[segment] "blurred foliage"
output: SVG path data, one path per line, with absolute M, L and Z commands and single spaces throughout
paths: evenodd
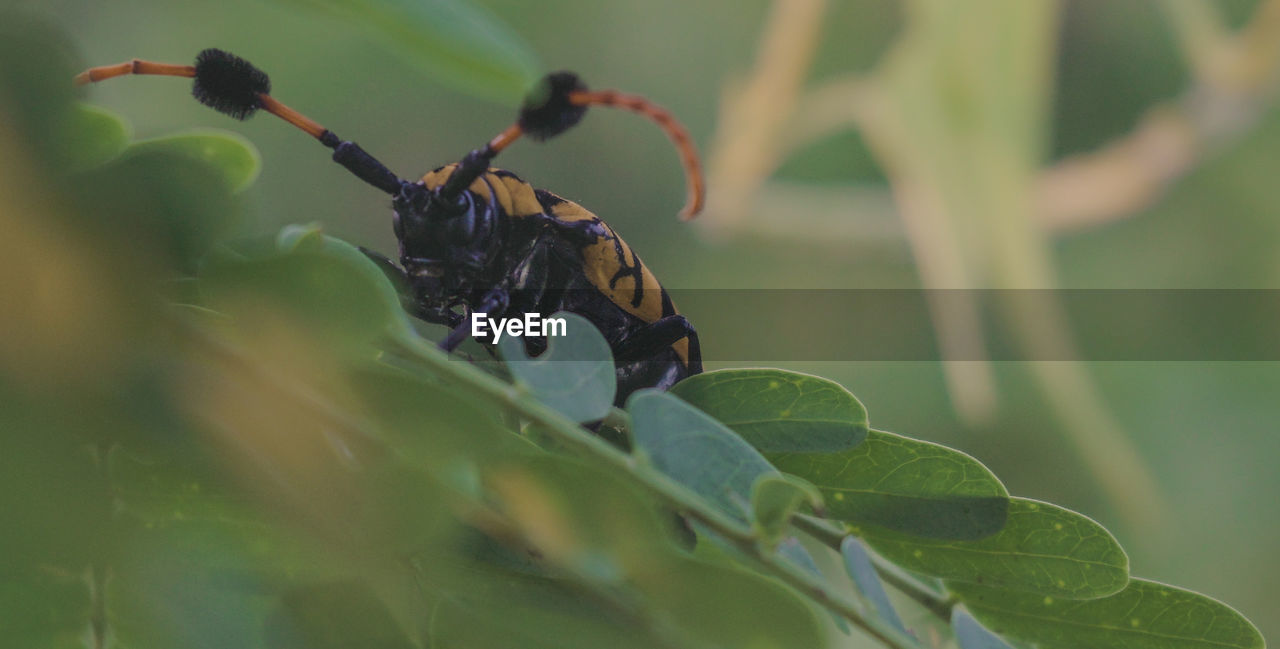
M 305 138 L 266 120 L 237 127 L 248 139 L 174 130 L 228 123 L 183 99 L 171 80 L 126 80 L 94 90 L 94 100 L 135 118 L 140 136 L 104 110 L 76 104 L 66 79 L 85 64 L 144 57 L 184 60 L 209 41 L 270 64 L 281 96 L 409 173 L 453 160 L 507 123 L 511 110 L 449 95 L 419 77 L 418 66 L 451 65 L 423 52 L 493 52 L 491 78 L 463 64 L 432 70 L 480 97 L 509 99 L 531 66 L 514 31 L 550 60 L 571 63 L 594 82 L 658 95 L 703 138 L 711 131 L 710 89 L 748 60 L 764 3 L 642 6 L 494 1 L 462 12 L 494 36 L 422 45 L 354 33 L 340 19 L 238 1 L 222 7 L 149 4 L 126 11 L 61 0 L 32 7 L 67 26 L 78 46 L 41 22 L 5 16 L 0 43 L 0 218 L 0 503 L 4 529 L 0 629 L 22 646 L 387 646 L 812 646 L 866 641 L 841 637 L 813 613 L 824 605 L 802 586 L 818 582 L 840 603 L 848 586 L 804 566 L 830 564 L 829 550 L 781 542 L 782 562 L 741 539 L 777 541 L 780 514 L 789 533 L 840 548 L 847 530 L 812 530 L 800 521 L 812 501 L 776 507 L 752 490 L 783 469 L 816 485 L 827 516 L 857 529 L 870 547 L 914 570 L 940 578 L 989 629 L 1049 646 L 1073 643 L 1081 627 L 1133 647 L 1159 637 L 1175 646 L 1199 646 L 1197 638 L 1246 647 L 1261 643 L 1242 617 L 1203 596 L 1135 579 L 1115 595 L 1044 612 L 1064 591 L 1115 592 L 1123 551 L 1106 530 L 1075 512 L 1047 507 L 1036 517 L 1004 487 L 1096 512 L 1116 530 L 1125 528 L 1060 442 L 1037 433 L 1058 427 L 1018 365 L 995 368 L 1007 406 L 975 436 L 962 437 L 936 364 L 810 366 L 851 386 L 897 429 L 969 449 L 996 471 L 955 450 L 866 428 L 865 409 L 838 398 L 832 439 L 857 439 L 838 458 L 784 445 L 820 420 L 774 410 L 772 426 L 733 427 L 762 402 L 714 391 L 692 409 L 670 396 L 642 395 L 649 413 L 631 412 L 640 456 L 623 472 L 566 420 L 547 448 L 574 448 L 588 460 L 572 460 L 515 434 L 501 412 L 547 427 L 556 407 L 535 398 L 563 387 L 529 374 L 531 401 L 512 404 L 473 389 L 487 381 L 410 345 L 386 356 L 386 337 L 409 337 L 408 325 L 383 280 L 354 248 L 305 226 L 271 234 L 287 223 L 319 219 L 342 238 L 392 247 L 384 212 Z M 1271 365 L 1160 364 L 1095 367 L 1102 391 L 1132 429 L 1176 506 L 1178 534 L 1128 534 L 1138 572 L 1203 588 L 1240 605 L 1267 630 L 1274 603 L 1274 395 L 1280 379 Z M 678 168 L 649 126 L 602 114 L 553 149 L 514 149 L 503 161 L 536 183 L 582 199 L 622 229 L 669 286 L 908 286 L 918 281 L 901 240 L 800 242 L 750 234 L 731 244 L 703 245 L 676 227 Z M 1269 108 L 1248 139 L 1218 153 L 1140 218 L 1054 241 L 1065 285 L 1268 286 L 1274 283 L 1277 119 Z M 1042 125 L 1051 156 L 1085 151 L 1124 133 L 1151 102 L 1175 95 L 1185 78 L 1167 34 L 1151 21 L 1155 3 L 1065 2 L 1051 124 Z M 816 54 L 815 75 L 871 68 L 904 21 L 895 2 L 862 0 L 838 5 Z M 784 175 L 811 180 L 883 179 L 860 136 L 846 134 L 794 155 Z M 1019 530 L 1074 528 L 1097 543 L 1106 576 L 1047 568 L 1037 533 L 1009 538 L 1017 514 Z M 986 544 L 1014 556 L 999 590 L 966 584 L 964 552 L 987 552 Z M 667 538 L 673 496 L 708 510 L 693 557 Z M 921 629 L 928 614 L 900 594 L 929 592 L 884 573 L 908 628 Z M 837 469 L 854 460 L 881 467 L 893 488 L 870 492 Z M 733 324 L 682 302 L 707 341 Z M 413 65 L 365 47 L 369 40 L 416 52 Z M 1128 616 L 1133 597 L 1170 601 L 1169 608 Z M 669 439 L 696 432 L 685 469 L 661 461 L 690 451 Z M 1222 2 L 1232 25 L 1242 24 L 1253 2 Z M 909 647 L 882 612 L 871 626 Z M 897 472 L 926 459 L 955 468 Z M 967 645 L 971 619 L 956 614 L 956 634 Z M 734 475 L 734 491 L 717 490 L 712 475 Z M 1160 628 L 1161 615 L 1188 619 L 1185 627 Z M 806 336 L 799 318 L 776 335 Z M 801 388 L 818 379 L 778 372 Z

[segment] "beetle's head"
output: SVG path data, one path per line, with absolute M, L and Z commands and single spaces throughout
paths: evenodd
M 394 202 L 394 230 L 400 245 L 400 260 L 419 297 L 438 304 L 448 304 L 484 282 L 484 271 L 490 264 L 496 248 L 498 208 L 491 189 L 487 197 L 471 191 L 462 191 L 452 199 L 441 196 L 439 189 L 431 190 L 420 182 L 406 185 Z

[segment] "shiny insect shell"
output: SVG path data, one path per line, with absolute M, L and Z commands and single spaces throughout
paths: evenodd
M 675 307 L 667 292 L 626 242 L 606 222 L 575 203 L 529 185 L 508 170 L 488 169 L 473 181 L 453 207 L 432 199 L 459 167 L 450 164 L 427 174 L 420 183 L 407 186 L 395 200 L 395 233 L 400 242 L 400 268 L 385 258 L 375 257 L 386 272 L 397 278 L 409 297 L 404 304 L 418 318 L 452 327 L 441 347 L 454 348 L 470 332 L 468 315 L 479 311 L 493 318 L 519 317 L 527 313 L 571 312 L 584 316 L 600 329 L 613 350 L 617 369 L 619 406 L 633 391 L 646 387 L 666 388 L 702 369 L 697 333 Z M 528 351 L 537 354 L 545 347 L 544 339 L 525 338 Z
M 364 250 L 400 287 L 405 309 L 422 320 L 451 327 L 440 346 L 452 352 L 469 334 L 472 313 L 499 319 L 564 311 L 580 314 L 599 328 L 612 348 L 619 382 L 615 403 L 621 406 L 632 392 L 649 386 L 664 389 L 702 370 L 698 336 L 688 320 L 677 312 L 668 294 L 631 248 L 602 220 L 576 204 L 531 186 L 509 172 L 489 167 L 494 157 L 523 134 L 542 141 L 574 127 L 592 104 L 618 107 L 647 116 L 661 126 L 676 144 L 686 171 L 690 195 L 683 215 L 690 219 L 702 206 L 704 191 L 697 155 L 688 134 L 667 111 L 639 97 L 610 90 L 589 91 L 576 75 L 564 71 L 547 75 L 527 97 L 514 124 L 457 163 L 440 168 L 413 182 L 401 179 L 370 154 L 272 97 L 269 77 L 247 61 L 218 49 L 203 50 L 191 66 L 137 60 L 85 70 L 74 81 L 84 84 L 126 75 L 155 75 L 194 78 L 193 95 L 199 102 L 242 121 L 262 109 L 307 132 L 333 151 L 333 159 L 357 177 L 393 197 L 395 233 L 400 247 L 399 264 L 373 251 Z M 526 347 L 534 354 L 546 346 L 546 340 L 526 338 Z

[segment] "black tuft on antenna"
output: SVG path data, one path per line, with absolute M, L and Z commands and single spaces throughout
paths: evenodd
M 577 124 L 586 113 L 587 106 L 572 104 L 569 97 L 572 92 L 587 90 L 586 85 L 572 72 L 563 71 L 550 74 L 543 78 L 525 99 L 520 111 L 518 122 L 523 132 L 536 140 L 545 140 L 560 134 Z
M 241 58 L 221 50 L 210 48 L 198 53 L 195 66 L 196 71 L 192 94 L 200 103 L 239 120 L 245 120 L 260 108 L 259 95 L 270 93 L 270 82 L 267 74 Z

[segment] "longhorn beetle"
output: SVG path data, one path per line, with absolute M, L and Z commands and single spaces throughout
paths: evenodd
M 347 141 L 271 96 L 269 76 L 243 59 L 218 49 L 205 49 L 191 66 L 137 60 L 89 69 L 74 77 L 77 86 L 129 74 L 193 77 L 193 96 L 201 103 L 241 121 L 262 110 L 286 120 L 333 150 L 332 158 L 358 178 L 392 196 L 394 232 L 399 242 L 399 265 L 378 253 L 364 250 L 401 287 L 406 309 L 417 318 L 451 328 L 439 347 L 451 352 L 471 334 L 473 313 L 493 319 L 567 311 L 582 315 L 602 331 L 613 352 L 618 380 L 616 403 L 620 406 L 633 391 L 646 387 L 667 388 L 702 369 L 698 336 L 688 320 L 677 312 L 667 292 L 634 252 L 609 225 L 583 207 L 521 181 L 514 173 L 488 167 L 494 157 L 522 135 L 545 141 L 578 124 L 591 104 L 618 107 L 645 115 L 662 127 L 678 148 L 687 176 L 688 198 L 681 217 L 691 219 L 702 207 L 704 188 L 698 159 L 689 135 L 667 111 L 639 97 L 610 90 L 591 92 L 573 72 L 547 74 L 527 97 L 514 124 L 458 162 L 434 170 L 415 182 L 401 179 L 353 142 Z M 545 340 L 528 338 L 525 345 L 535 353 L 545 347 Z

